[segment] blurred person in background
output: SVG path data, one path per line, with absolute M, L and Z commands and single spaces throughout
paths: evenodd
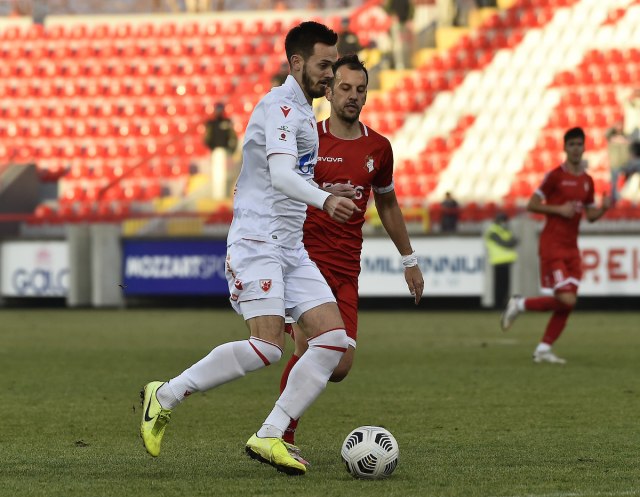
M 341 29 L 339 36 L 337 47 L 339 56 L 342 56 L 350 54 L 356 54 L 363 49 L 360 43 L 357 35 L 355 32 L 351 31 L 349 27 L 350 21 L 348 17 L 344 17 L 341 21 Z
M 458 203 L 449 191 L 445 193 L 445 198 L 441 203 L 441 232 L 446 233 L 454 233 L 457 231 L 457 227 L 460 210 Z
M 377 211 L 383 226 L 396 247 L 402 259 L 406 284 L 417 306 L 423 293 L 424 280 L 409 238 L 402 213 L 398 204 L 393 185 L 393 154 L 390 141 L 358 120 L 367 96 L 368 72 L 356 54 L 351 54 L 339 59 L 333 66 L 335 76 L 326 93 L 331 109 L 329 118 L 318 124 L 320 147 L 314 180 L 324 190 L 353 199 L 360 210 L 346 223 L 342 224 L 336 222 L 320 209 L 309 207 L 304 227 L 303 241 L 310 256 L 329 284 L 336 299 L 347 331 L 349 346 L 330 378 L 331 382 L 340 382 L 348 375 L 354 360 L 358 327 L 358 278 L 361 270 L 362 230 L 367 204 L 372 191 Z M 285 368 L 281 380 L 281 391 L 285 390 L 291 370 L 304 355 L 308 347 L 306 338 L 297 325 L 292 325 L 290 332 L 295 341 L 295 351 Z M 295 445 L 295 433 L 299 419 L 293 418 L 283 437 L 301 462 L 306 463 Z
M 440 27 L 449 27 L 453 26 L 456 18 L 456 14 L 457 10 L 456 5 L 456 0 L 436 0 L 437 24 Z
M 232 120 L 225 113 L 225 105 L 220 102 L 215 104 L 213 116 L 205 122 L 205 129 L 204 144 L 208 147 L 211 152 L 210 168 L 209 175 L 211 182 L 211 190 L 212 198 L 217 199 L 221 199 L 227 197 L 227 174 L 229 157 L 236 150 L 238 141 Z
M 413 36 L 409 25 L 414 13 L 414 8 L 412 0 L 386 0 L 385 8 L 392 19 L 391 30 L 392 48 L 392 53 L 395 70 L 403 70 L 409 66 L 410 55 L 412 52 Z
M 630 94 L 623 104 L 624 122 L 624 134 L 628 137 L 631 142 L 640 142 L 640 88 L 635 88 Z
M 618 189 L 617 191 L 619 177 L 623 176 L 625 184 L 633 174 L 640 173 L 640 141 L 635 141 L 629 146 L 630 156 L 629 160 L 619 168 L 613 171 L 612 172 L 612 177 L 611 181 L 612 187 L 611 193 L 613 201 L 618 200 Z
M 531 212 L 545 215 L 546 221 L 539 239 L 540 272 L 542 292 L 551 296 L 527 297 L 515 296 L 511 297 L 501 318 L 501 328 L 506 332 L 523 311 L 552 312 L 544 334 L 533 354 L 533 362 L 540 363 L 566 364 L 566 360 L 555 355 L 552 350 L 552 346 L 560 336 L 577 301 L 577 293 L 582 275 L 582 263 L 577 241 L 580 222 L 584 212 L 589 223 L 601 218 L 611 205 L 611 199 L 605 195 L 600 206 L 596 206 L 593 178 L 586 172 L 582 158 L 585 150 L 585 132 L 580 128 L 573 128 L 564 133 L 565 162 L 546 174 L 541 185 L 530 198 L 527 209 Z
M 262 425 L 245 444 L 246 455 L 290 475 L 306 474 L 306 466 L 291 456 L 282 439 L 290 420 L 299 418 L 321 394 L 348 346 L 347 335 L 334 295 L 316 265 L 310 260 L 302 241 L 302 230 L 308 204 L 323 210 L 335 221 L 346 222 L 359 209 L 351 199 L 333 195 L 318 188 L 312 179 L 319 146 L 317 127 L 311 104 L 314 98 L 321 98 L 333 77 L 332 65 L 337 59 L 337 33 L 317 22 L 304 22 L 290 30 L 285 39 L 285 49 L 292 73 L 283 86 L 273 89 L 257 103 L 249 120 L 243 146 L 243 162 L 234 197 L 234 214 L 227 240 L 226 274 L 233 309 L 243 316 L 249 329 L 249 339 L 218 345 L 204 358 L 167 382 L 155 381 L 148 383 L 141 392 L 143 403 L 140 433 L 148 453 L 154 457 L 159 455 L 162 438 L 173 409 L 194 393 L 208 391 L 280 360 L 284 344 L 284 318 L 286 313 L 302 323 L 310 347 L 290 373 L 288 384 Z M 245 407 L 232 405 L 227 408 L 228 417 Z
M 503 212 L 498 212 L 494 220 L 487 228 L 484 233 L 484 239 L 488 257 L 488 261 L 493 273 L 493 284 L 494 308 L 503 308 L 510 294 L 510 277 L 512 264 L 517 260 L 518 256 L 516 249 L 515 249 L 518 244 L 518 240 L 510 229 L 508 215 Z
M 607 149 L 611 176 L 612 196 L 614 202 L 617 198 L 617 185 L 620 172 L 618 171 L 630 160 L 630 143 L 628 138 L 624 133 L 623 120 L 618 120 L 611 127 L 607 129 L 605 135 L 607 142 Z

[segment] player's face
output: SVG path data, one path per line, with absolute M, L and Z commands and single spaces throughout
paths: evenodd
M 305 93 L 312 98 L 319 98 L 325 95 L 325 91 L 333 76 L 332 64 L 336 61 L 338 56 L 336 46 L 331 46 L 320 43 L 315 43 L 313 54 L 304 62 L 302 70 L 302 87 Z
M 567 141 L 564 147 L 567 157 L 567 162 L 574 164 L 580 164 L 583 155 L 585 150 L 585 146 L 584 141 L 580 138 L 575 138 Z
M 333 87 L 327 91 L 327 98 L 331 103 L 331 110 L 337 117 L 346 122 L 351 123 L 357 122 L 362 109 L 366 101 L 367 89 L 366 74 L 361 70 L 354 70 L 344 66 L 340 66 L 336 72 Z

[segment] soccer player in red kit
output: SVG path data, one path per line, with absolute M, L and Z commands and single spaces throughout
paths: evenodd
M 552 353 L 552 346 L 564 330 L 568 318 L 577 301 L 577 291 L 582 276 L 581 259 L 577 241 L 580 222 L 584 211 L 589 222 L 593 222 L 600 218 L 611 205 L 611 198 L 604 196 L 600 208 L 595 205 L 593 179 L 586 172 L 582 158 L 585 148 L 585 134 L 581 128 L 572 128 L 565 133 L 564 138 L 565 162 L 548 173 L 540 186 L 532 196 L 527 207 L 530 212 L 545 214 L 546 222 L 539 239 L 540 274 L 543 293 L 552 293 L 554 296 L 526 297 L 512 296 L 501 318 L 501 326 L 504 331 L 508 330 L 518 315 L 525 311 L 551 311 L 552 313 L 544 334 L 533 355 L 534 362 L 539 363 L 545 362 L 565 365 L 566 361 Z
M 366 99 L 368 78 L 367 70 L 355 54 L 340 58 L 334 65 L 334 80 L 325 93 L 331 105 L 330 118 L 317 124 L 320 143 L 314 180 L 320 188 L 352 199 L 361 211 L 341 226 L 318 209 L 308 208 L 303 233 L 304 244 L 311 258 L 317 265 L 334 293 L 347 331 L 349 346 L 329 381 L 338 382 L 346 377 L 353 363 L 357 333 L 358 280 L 363 239 L 362 230 L 367 203 L 372 190 L 376 207 L 383 225 L 402 257 L 405 279 L 416 304 L 420 301 L 424 287 L 423 277 L 414 254 L 393 186 L 393 154 L 389 140 L 359 121 L 359 116 Z M 306 349 L 306 340 L 303 334 L 293 332 L 296 345 L 295 352 L 284 370 L 281 382 L 281 391 L 286 386 L 289 372 Z M 296 450 L 294 437 L 297 420 L 293 420 L 282 439 L 289 444 L 293 454 Z

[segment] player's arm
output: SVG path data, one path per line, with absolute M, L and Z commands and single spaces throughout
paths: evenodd
M 567 218 L 570 218 L 574 216 L 576 211 L 574 203 L 569 202 L 559 205 L 552 205 L 545 203 L 542 194 L 535 192 L 530 199 L 527 206 L 527 210 L 531 212 L 547 215 L 556 215 Z
M 374 190 L 374 197 L 376 208 L 383 226 L 394 244 L 403 258 L 403 264 L 405 267 L 405 278 L 410 292 L 415 298 L 415 303 L 418 304 L 422 296 L 424 288 L 424 282 L 423 277 L 412 248 L 402 213 L 400 208 L 394 190 L 384 193 L 376 193 Z
M 359 210 L 352 200 L 342 197 L 335 196 L 316 187 L 303 179 L 295 170 L 297 166 L 296 157 L 288 154 L 277 153 L 269 155 L 268 160 L 272 184 L 274 188 L 290 198 L 321 209 L 328 213 L 331 218 L 339 222 L 344 223 L 351 217 L 353 213 Z
M 590 205 L 586 207 L 586 217 L 589 222 L 593 222 L 597 220 L 605 214 L 607 210 L 611 207 L 612 199 L 608 195 L 604 195 L 602 201 L 601 207 L 597 207 L 594 205 Z

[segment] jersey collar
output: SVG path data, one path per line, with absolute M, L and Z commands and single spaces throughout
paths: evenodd
M 294 91 L 297 100 L 303 105 L 310 106 L 303 92 L 301 87 L 297 81 L 292 75 L 288 75 L 285 81 L 283 86 L 290 88 Z

